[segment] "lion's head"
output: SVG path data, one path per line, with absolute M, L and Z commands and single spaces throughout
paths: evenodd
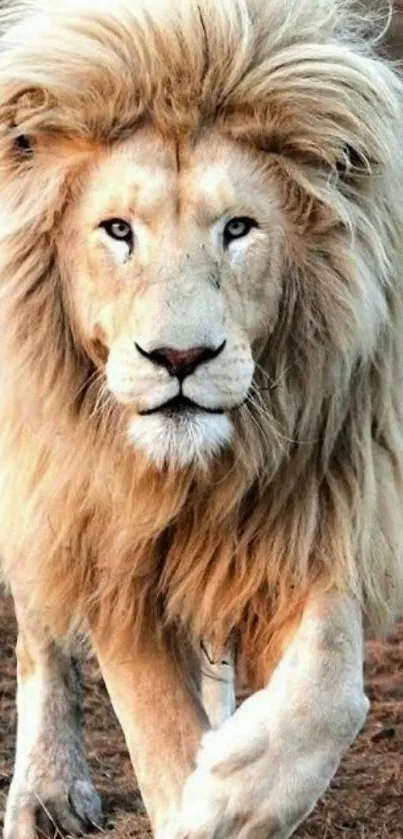
M 386 66 L 356 44 L 338 4 L 297 3 L 292 15 L 278 2 L 223 2 L 218 12 L 212 4 L 119 3 L 116 9 L 71 0 L 55 13 L 43 0 L 32 4 L 32 15 L 5 32 L 5 71 L 10 60 L 12 80 L 3 86 L 4 143 L 12 176 L 11 198 L 25 224 L 31 216 L 24 247 L 44 257 L 58 274 L 60 306 L 78 374 L 75 385 L 83 394 L 84 378 L 99 370 L 96 384 L 124 409 L 128 439 L 160 468 L 203 462 L 246 437 L 275 464 L 287 440 L 322 433 L 323 400 L 348 390 L 357 362 L 370 358 L 388 314 L 389 255 L 378 245 L 389 214 L 393 176 L 388 159 L 400 153 L 396 128 L 398 97 L 395 80 Z M 41 279 L 30 266 L 26 281 L 38 293 L 46 278 L 41 264 Z M 36 30 L 38 47 L 21 45 L 29 24 Z M 314 49 L 311 44 L 313 18 L 318 18 Z
M 194 137 L 174 138 L 162 136 L 149 126 L 135 131 L 134 136 L 98 154 L 82 180 L 79 198 L 68 211 L 57 246 L 72 298 L 76 335 L 96 364 L 104 365 L 107 388 L 119 404 L 127 406 L 129 438 L 160 466 L 166 463 L 184 465 L 196 459 L 203 460 L 231 441 L 234 417 L 251 392 L 256 360 L 277 319 L 285 269 L 286 219 L 278 186 L 264 155 L 255 150 L 240 146 L 213 129 Z
M 222 634 L 244 619 L 252 627 L 269 598 L 291 604 L 315 581 L 352 586 L 378 617 L 394 592 L 400 598 L 398 488 L 402 459 L 402 361 L 403 97 L 400 79 L 363 36 L 370 27 L 352 3 L 323 0 L 85 0 L 11 0 L 3 21 L 0 56 L 0 238 L 2 387 L 0 453 L 3 483 L 0 514 L 8 523 L 10 553 L 24 554 L 26 540 L 59 569 L 62 539 L 83 555 L 82 574 L 71 600 L 87 588 L 87 554 L 120 557 L 120 575 L 109 575 L 124 615 L 132 614 L 132 588 L 137 569 L 154 557 L 147 585 L 159 585 L 170 616 L 192 623 L 190 589 L 201 593 L 197 628 L 208 625 L 212 610 L 222 618 Z M 26 528 L 15 515 L 15 494 L 24 502 Z M 159 577 L 161 544 L 169 556 Z M 65 574 L 58 579 L 65 598 Z
M 31 308 L 47 279 L 43 261 L 59 274 L 57 289 L 65 337 L 69 331 L 77 388 L 82 395 L 88 375 L 123 408 L 128 438 L 159 467 L 204 462 L 246 434 L 277 455 L 286 439 L 298 437 L 298 423 L 310 437 L 318 433 L 319 403 L 339 389 L 346 391 L 358 360 L 370 357 L 388 313 L 384 290 L 388 284 L 389 256 L 378 245 L 390 201 L 393 176 L 386 158 L 398 152 L 396 126 L 398 102 L 396 83 L 387 67 L 353 44 L 354 38 L 337 6 L 308 2 L 295 4 L 293 23 L 280 2 L 221 2 L 219 13 L 211 3 L 146 4 L 123 2 L 114 8 L 71 0 L 54 14 L 50 3 L 37 0 L 30 15 L 5 32 L 4 70 L 11 65 L 11 80 L 3 85 L 3 163 L 11 173 L 11 194 L 3 199 L 25 226 L 25 248 L 40 265 L 28 268 L 25 279 Z M 30 24 L 36 32 L 38 47 L 23 40 Z M 319 19 L 314 50 L 310 44 L 314 15 Z M 26 318 L 40 317 L 26 306 Z

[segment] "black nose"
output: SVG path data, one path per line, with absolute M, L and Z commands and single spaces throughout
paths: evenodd
M 155 364 L 166 368 L 170 374 L 182 380 L 193 372 L 201 364 L 217 357 L 224 350 L 225 340 L 217 348 L 207 347 L 193 347 L 186 349 L 180 349 L 173 347 L 162 347 L 155 349 L 150 352 L 145 351 L 139 344 L 135 344 L 136 348 L 141 355 Z

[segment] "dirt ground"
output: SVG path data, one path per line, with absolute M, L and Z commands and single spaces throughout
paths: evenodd
M 361 735 L 346 757 L 330 789 L 306 823 L 294 836 L 301 839 L 403 839 L 403 625 L 383 643 L 370 642 L 367 648 L 366 685 L 372 707 L 369 719 Z M 146 839 L 150 836 L 148 824 L 134 778 L 122 735 L 111 709 L 105 689 L 95 664 L 91 663 L 86 668 L 85 710 L 88 752 L 95 781 L 103 799 L 106 818 L 105 832 L 110 839 Z M 16 719 L 14 703 L 15 687 L 15 663 L 14 654 L 15 626 L 10 603 L 0 597 L 0 827 L 12 771 Z

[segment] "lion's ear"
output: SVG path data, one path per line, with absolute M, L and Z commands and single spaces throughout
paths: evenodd
M 366 157 L 361 151 L 348 144 L 344 147 L 342 156 L 336 163 L 336 168 L 341 178 L 351 178 L 370 175 L 372 173 L 375 166 L 375 162 Z
M 19 157 L 25 158 L 32 156 L 34 149 L 34 143 L 33 138 L 28 135 L 22 133 L 15 136 L 13 140 L 15 149 Z
M 19 158 L 25 158 L 33 155 L 35 144 L 35 134 L 41 124 L 44 112 L 49 108 L 49 96 L 46 91 L 37 88 L 20 93 L 8 106 L 7 113 L 10 134 L 12 141 L 14 150 Z

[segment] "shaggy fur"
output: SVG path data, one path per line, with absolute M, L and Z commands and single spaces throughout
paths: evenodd
M 135 640 L 146 627 L 169 626 L 197 641 L 206 635 L 222 647 L 232 635 L 239 639 L 240 655 L 257 669 L 263 654 L 276 650 L 284 632 L 311 590 L 347 589 L 359 597 L 371 628 L 383 626 L 401 609 L 403 589 L 403 310 L 403 151 L 402 86 L 393 69 L 375 55 L 368 39 L 369 21 L 356 17 L 346 0 L 120 0 L 63 0 L 14 0 L 2 14 L 0 53 L 0 229 L 1 297 L 0 512 L 4 577 L 22 577 L 34 607 L 42 609 L 54 634 L 65 636 L 89 619 L 110 632 L 127 632 Z M 74 331 L 66 268 L 57 257 L 65 210 L 74 201 L 81 171 L 97 149 L 129 135 L 147 121 L 168 137 L 193 136 L 212 121 L 224 134 L 264 152 L 276 178 L 288 227 L 289 256 L 278 320 L 266 343 L 257 348 L 255 384 L 249 403 L 236 412 L 234 445 L 207 466 L 159 472 L 127 445 L 125 409 L 106 400 L 97 364 Z

